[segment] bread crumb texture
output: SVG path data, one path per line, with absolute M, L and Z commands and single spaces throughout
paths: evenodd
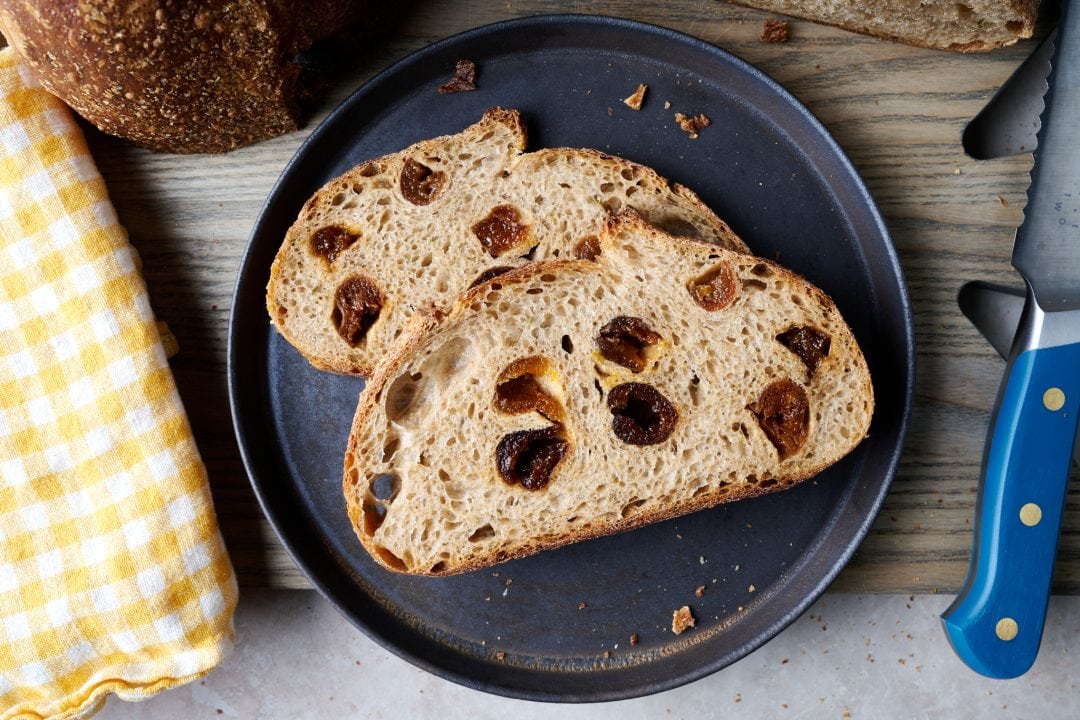
M 657 231 L 629 210 L 604 223 L 595 260 L 557 260 L 518 268 L 471 289 L 448 308 L 416 313 L 361 395 L 346 455 L 344 486 L 349 513 L 361 542 L 384 566 L 411 573 L 448 575 L 742 498 L 783 489 L 819 472 L 854 448 L 867 435 L 874 395 L 865 361 L 834 303 L 821 291 L 770 261 Z M 702 305 L 696 289 L 702 279 L 728 277 L 734 288 L 723 306 Z M 784 342 L 799 327 L 814 331 L 795 334 L 806 342 Z
M 919 46 L 961 52 L 986 51 L 1032 37 L 1039 0 L 967 0 L 958 3 L 953 0 L 880 0 L 873 2 L 858 0 L 738 0 L 739 4 L 836 26 L 852 31 Z M 761 39 L 776 42 L 766 38 L 769 20 Z
M 632 207 L 650 223 L 673 234 L 696 238 L 731 250 L 747 251 L 741 240 L 687 188 L 670 183 L 646 167 L 591 150 L 548 149 L 525 153 L 525 129 L 517 111 L 492 109 L 476 124 L 457 134 L 421 142 L 397 154 L 365 162 L 322 188 L 308 201 L 286 237 L 273 264 L 267 292 L 267 309 L 275 327 L 317 367 L 367 376 L 376 361 L 386 355 L 411 314 L 434 303 L 448 303 L 459 294 L 498 273 L 536 261 L 567 258 L 594 239 L 608 215 Z M 349 298 L 341 298 L 346 284 L 354 286 Z

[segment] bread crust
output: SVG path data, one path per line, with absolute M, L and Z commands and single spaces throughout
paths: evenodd
M 204 0 L 164 5 L 126 0 L 9 0 L 0 4 L 0 29 L 45 86 L 100 129 L 150 148 L 179 153 L 218 153 L 297 129 L 300 68 L 292 58 L 318 41 L 342 29 L 348 16 L 350 0 L 306 0 L 294 4 L 257 0 Z
M 343 489 L 349 516 L 360 542 L 376 561 L 388 569 L 398 571 L 404 569 L 384 558 L 382 550 L 371 534 L 365 532 L 362 498 L 356 480 L 360 470 L 374 461 L 363 447 L 366 429 L 380 418 L 380 406 L 390 384 L 416 354 L 439 336 L 439 329 L 453 327 L 495 288 L 527 284 L 542 276 L 596 272 L 597 264 L 584 260 L 555 260 L 526 266 L 512 270 L 466 292 L 447 306 L 431 305 L 411 318 L 394 349 L 375 370 L 360 398 L 351 429 L 344 465 Z M 469 557 L 459 564 L 441 563 L 434 571 L 430 568 L 407 568 L 409 573 L 435 576 L 475 570 L 489 565 L 582 541 L 629 530 L 727 502 L 754 497 L 790 487 L 815 475 L 839 458 L 823 457 L 795 470 L 773 476 L 776 482 L 768 485 L 749 483 L 721 486 L 702 494 L 686 497 L 665 506 L 567 532 L 532 537 L 517 545 L 501 548 L 492 555 Z M 649 225 L 630 210 L 608 220 L 600 241 L 606 251 L 616 237 L 643 234 L 670 244 L 675 252 L 700 253 L 704 247 L 722 259 L 735 255 L 690 239 L 667 236 Z M 842 345 L 834 351 L 851 358 L 850 362 L 862 368 L 853 375 L 857 386 L 851 390 L 852 396 L 866 399 L 868 409 L 865 423 L 841 456 L 857 444 L 865 434 L 873 404 L 873 387 L 859 349 L 840 319 L 844 332 L 834 333 L 834 341 Z M 807 299 L 824 313 L 840 318 L 831 300 L 824 292 L 808 283 L 795 273 L 767 260 L 755 258 L 754 262 L 780 278 L 784 283 L 805 287 Z

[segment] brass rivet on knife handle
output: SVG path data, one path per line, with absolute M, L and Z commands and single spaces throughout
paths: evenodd
M 1040 506 L 1034 503 L 1027 503 L 1021 507 L 1019 514 L 1020 520 L 1025 526 L 1032 527 L 1038 524 L 1042 518 L 1042 511 Z
M 1049 410 L 1055 412 L 1059 410 L 1064 406 L 1066 398 L 1063 391 L 1059 388 L 1055 387 L 1051 387 L 1044 392 L 1043 397 L 1043 402 L 1045 407 Z
M 998 638 L 1004 641 L 1011 641 L 1018 635 L 1018 624 L 1013 618 L 1006 617 L 999 620 L 995 627 L 995 631 Z

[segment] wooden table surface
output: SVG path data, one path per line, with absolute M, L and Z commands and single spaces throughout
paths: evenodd
M 393 33 L 363 46 L 354 68 L 339 82 L 303 130 L 221 156 L 173 156 L 145 151 L 89 130 L 87 135 L 120 217 L 142 257 L 153 306 L 179 339 L 180 351 L 171 361 L 209 475 L 221 527 L 240 580 L 246 586 L 307 587 L 306 582 L 263 518 L 245 474 L 231 426 L 226 381 L 227 327 L 236 272 L 256 215 L 284 165 L 317 122 L 356 87 L 388 64 L 442 37 L 497 20 L 550 12 L 584 12 L 627 17 L 683 31 L 733 52 L 776 78 L 826 124 L 864 177 L 886 218 L 904 268 L 914 308 L 918 354 L 915 408 L 903 458 L 891 492 L 875 527 L 832 588 L 860 592 L 953 592 L 959 587 L 967 568 L 978 473 L 985 431 L 1004 364 L 959 312 L 954 298 L 963 282 L 976 279 L 1015 285 L 1019 282 L 1009 263 L 1013 230 L 1021 222 L 1031 155 L 977 162 L 964 155 L 960 142 L 962 129 L 1036 44 L 1034 40 L 981 56 L 962 56 L 885 42 L 801 21 L 791 21 L 789 43 L 776 46 L 759 41 L 764 14 L 709 0 L 658 0 L 463 2 L 402 0 L 408 6 Z M 1080 493 L 1075 481 L 1067 503 L 1055 582 L 1056 593 L 1080 593 Z

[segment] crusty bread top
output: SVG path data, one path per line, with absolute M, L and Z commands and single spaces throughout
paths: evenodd
M 50 0 L 6 0 L 0 4 L 0 28 L 43 85 L 103 131 L 154 149 L 182 153 L 218 153 L 297 129 L 298 97 L 313 90 L 297 60 L 299 54 L 352 23 L 349 0 L 308 0 L 304 2 L 189 0 L 182 3 Z
M 525 153 L 526 131 L 518 112 L 496 108 L 488 111 L 479 122 L 457 134 L 420 142 L 398 153 L 365 163 L 327 184 L 311 198 L 290 230 L 273 264 L 267 292 L 268 312 L 277 329 L 317 367 L 365 376 L 386 352 L 411 312 L 433 301 L 449 300 L 489 273 L 535 261 L 584 253 L 608 213 L 632 206 L 654 225 L 738 251 L 747 251 L 741 240 L 687 188 L 667 181 L 648 168 L 591 150 L 545 149 Z M 351 324 L 340 306 L 351 301 L 356 311 Z
M 1039 0 L 966 0 L 960 3 L 953 0 L 845 0 L 731 0 L 737 4 L 794 16 L 865 34 L 918 46 L 960 52 L 984 52 L 1031 37 L 1034 31 Z
M 349 514 L 362 544 L 386 567 L 411 573 L 447 575 L 725 502 L 785 488 L 822 470 L 854 448 L 868 432 L 874 393 L 864 358 L 834 304 L 823 292 L 772 262 L 656 231 L 629 211 L 607 222 L 596 261 L 563 260 L 525 266 L 469 291 L 447 309 L 433 307 L 412 317 L 392 355 L 379 365 L 360 398 L 345 458 L 344 489 Z M 829 340 L 822 355 L 792 344 L 792 334 L 806 330 Z M 525 480 L 546 486 L 525 490 Z

